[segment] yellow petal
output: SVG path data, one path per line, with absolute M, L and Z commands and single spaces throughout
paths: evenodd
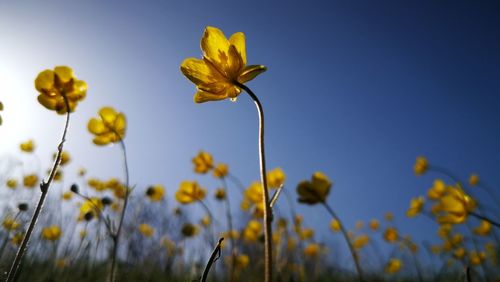
M 57 100 L 55 97 L 51 97 L 44 94 L 40 94 L 38 97 L 38 99 L 39 103 L 43 105 L 46 108 L 50 110 L 54 110 L 56 108 Z
M 224 64 L 228 57 L 228 52 L 230 44 L 224 34 L 220 29 L 213 27 L 208 26 L 205 30 L 201 42 L 201 48 L 203 52 L 203 56 L 213 63 L 218 67 Z
M 181 65 L 181 70 L 184 75 L 191 81 L 197 85 L 203 83 L 210 83 L 218 81 L 224 80 L 221 74 L 210 64 L 206 62 L 208 61 L 193 58 L 185 59 Z
M 56 94 L 51 92 L 54 84 L 54 72 L 51 70 L 45 70 L 41 72 L 40 72 L 36 78 L 35 81 L 35 88 L 40 92 L 42 92 L 48 95 L 54 95 Z
M 194 102 L 199 103 L 203 103 L 209 101 L 216 101 L 225 99 L 227 97 L 223 95 L 220 95 L 205 91 L 201 90 L 198 90 L 194 96 Z
M 55 67 L 54 71 L 58 78 L 61 83 L 66 83 L 70 81 L 70 80 L 74 78 L 73 70 L 70 68 L 66 66 L 59 66 Z
M 261 65 L 248 65 L 250 66 L 246 66 L 238 78 L 238 81 L 241 83 L 245 83 L 253 79 L 258 75 L 266 71 L 267 69 L 265 66 Z
M 105 123 L 109 124 L 113 124 L 116 118 L 117 113 L 116 112 L 113 108 L 109 107 L 104 107 L 99 110 L 99 115 Z
M 114 130 L 119 134 L 122 139 L 124 138 L 126 127 L 126 117 L 123 113 L 119 113 L 116 117 L 116 119 L 114 123 Z
M 90 132 L 94 134 L 102 134 L 106 132 L 108 130 L 102 121 L 95 118 L 92 118 L 89 122 L 87 127 Z
M 235 46 L 238 53 L 239 53 L 243 63 L 243 65 L 246 65 L 247 60 L 246 55 L 246 50 L 245 37 L 244 33 L 240 32 L 237 32 L 232 35 L 229 40 L 230 44 Z
M 93 143 L 100 146 L 109 144 L 110 142 L 111 144 L 111 135 L 109 134 L 104 134 L 106 135 L 101 135 L 97 136 L 93 139 Z

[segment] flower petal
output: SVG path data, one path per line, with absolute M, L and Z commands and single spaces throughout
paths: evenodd
M 201 48 L 203 52 L 203 56 L 212 62 L 219 70 L 223 70 L 220 67 L 224 65 L 227 60 L 230 43 L 229 42 L 222 31 L 217 28 L 208 26 L 205 30 L 201 42 Z
M 46 94 L 52 96 L 56 95 L 56 93 L 53 93 L 54 78 L 55 76 L 53 71 L 51 70 L 46 70 L 39 73 L 35 80 L 35 87 L 38 91 Z
M 237 32 L 232 35 L 231 36 L 229 40 L 230 44 L 235 46 L 237 51 L 239 53 L 243 63 L 245 66 L 247 62 L 246 53 L 245 34 L 241 32 Z
M 200 90 L 196 92 L 194 96 L 194 102 L 197 103 L 203 103 L 209 101 L 216 101 L 225 99 L 228 98 L 224 95 L 217 94 L 201 90 Z
M 44 94 L 40 94 L 37 99 L 38 99 L 39 103 L 43 105 L 46 108 L 50 110 L 54 110 L 56 107 L 57 103 L 57 99 L 54 97 L 49 96 Z
M 74 78 L 74 74 L 72 69 L 70 67 L 64 66 L 56 66 L 54 70 L 55 73 L 61 83 L 66 83 L 70 81 Z
M 113 124 L 116 118 L 117 112 L 111 107 L 104 107 L 99 110 L 99 115 L 105 123 L 109 124 Z
M 267 69 L 265 66 L 261 65 L 248 65 L 250 66 L 246 66 L 238 78 L 238 81 L 241 83 L 245 83 L 253 79 L 258 75 L 266 71 Z
M 224 80 L 223 76 L 218 72 L 218 70 L 213 68 L 213 65 L 209 64 L 204 60 L 197 59 L 193 58 L 185 59 L 181 65 L 181 70 L 184 75 L 191 81 L 197 85 L 203 83 L 211 83 L 217 81 Z

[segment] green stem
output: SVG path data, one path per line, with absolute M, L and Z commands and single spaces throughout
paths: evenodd
M 230 282 L 234 281 L 234 273 L 236 261 L 235 244 L 233 234 L 233 225 L 232 220 L 230 198 L 228 194 L 227 184 L 225 178 L 222 178 L 223 185 L 225 193 L 226 212 L 226 216 L 229 232 L 230 246 L 231 256 L 231 260 L 229 280 Z
M 360 266 L 358 258 L 350 240 L 347 232 L 342 223 L 340 219 L 329 205 L 325 202 L 321 202 L 333 218 L 334 219 L 338 221 L 340 226 L 341 231 L 347 243 L 353 259 L 354 261 L 357 272 L 358 273 L 359 281 L 363 281 L 363 277 L 362 270 Z
M 264 221 L 264 242 L 265 252 L 264 256 L 265 262 L 264 282 L 272 282 L 272 210 L 269 201 L 269 194 L 267 185 L 266 172 L 264 140 L 264 115 L 263 108 L 257 96 L 246 86 L 236 81 L 234 84 L 245 91 L 253 100 L 258 112 L 259 118 L 259 145 L 260 167 L 260 174 L 263 190 Z
M 61 161 L 62 156 L 63 146 L 65 142 L 70 120 L 70 108 L 68 99 L 65 94 L 62 93 L 66 107 L 67 111 L 65 124 L 61 141 L 58 146 L 58 150 L 57 155 L 47 181 L 42 181 L 40 184 L 41 194 L 28 228 L 19 248 L 17 252 L 14 260 L 9 271 L 8 276 L 6 281 L 9 282 L 17 281 L 17 273 L 28 245 L 31 236 L 33 232 L 42 209 L 51 184 L 54 178 Z

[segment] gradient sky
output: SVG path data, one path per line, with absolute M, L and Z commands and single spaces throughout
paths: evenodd
M 190 159 L 201 149 L 211 152 L 216 160 L 228 163 L 232 172 L 247 183 L 258 179 L 257 116 L 254 106 L 245 94 L 235 103 L 229 101 L 193 104 L 195 87 L 181 75 L 179 65 L 186 57 L 201 57 L 199 43 L 204 27 L 210 25 L 221 28 L 227 36 L 240 30 L 246 34 L 249 64 L 265 64 L 269 70 L 248 84 L 261 99 L 266 113 L 266 149 L 269 169 L 280 165 L 287 174 L 287 189 L 294 194 L 296 184 L 318 170 L 327 174 L 334 182 L 329 201 L 349 227 L 358 219 L 367 220 L 393 210 L 400 230 L 419 239 L 434 238 L 434 225 L 423 218 L 408 220 L 404 215 L 411 198 L 425 193 L 437 174 L 414 177 L 412 167 L 417 155 L 426 155 L 431 162 L 448 168 L 463 178 L 476 171 L 489 186 L 500 187 L 500 6 L 499 2 L 432 1 L 151 1 L 56 1 L 1 1 L 0 6 L 0 100 L 5 104 L 4 124 L 0 129 L 0 155 L 18 155 L 18 143 L 34 137 L 38 145 L 37 152 L 45 168 L 50 165 L 50 157 L 59 140 L 64 118 L 42 108 L 37 101 L 33 81 L 40 70 L 68 64 L 89 86 L 88 96 L 78 107 L 72 119 L 67 146 L 74 160 L 70 167 L 74 172 L 81 166 L 87 167 L 89 176 L 105 177 L 122 175 L 119 147 L 95 147 L 85 125 L 101 106 L 110 105 L 126 113 L 129 124 L 126 140 L 131 164 L 131 181 L 141 187 L 154 183 L 164 183 L 171 198 L 181 180 L 194 178 L 211 190 L 217 185 L 209 176 L 194 175 Z M 318 228 L 318 239 L 329 240 L 329 215 L 320 207 L 299 206 L 299 210 L 308 219 L 306 225 Z M 285 211 L 287 202 L 280 198 L 278 205 Z

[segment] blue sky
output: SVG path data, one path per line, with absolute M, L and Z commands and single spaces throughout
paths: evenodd
M 431 162 L 448 168 L 464 178 L 475 171 L 491 186 L 500 187 L 500 95 L 500 35 L 500 5 L 494 2 L 430 1 L 254 1 L 248 2 L 220 1 L 91 1 L 4 1 L 0 4 L 0 100 L 5 104 L 4 124 L 0 129 L 0 154 L 17 154 L 18 143 L 32 137 L 38 142 L 37 153 L 47 167 L 60 135 L 64 119 L 38 105 L 33 81 L 39 71 L 59 65 L 69 65 L 89 86 L 88 96 L 73 115 L 67 147 L 75 160 L 70 168 L 87 167 L 91 177 L 121 176 L 119 147 L 99 148 L 92 145 L 85 125 L 101 106 L 110 105 L 126 113 L 129 125 L 126 141 L 129 150 L 132 182 L 141 187 L 154 183 L 164 183 L 171 198 L 181 180 L 194 178 L 211 190 L 217 185 L 209 177 L 193 175 L 190 159 L 201 149 L 211 152 L 216 160 L 228 163 L 232 172 L 248 183 L 259 178 L 257 148 L 257 113 L 249 98 L 243 95 L 234 103 L 229 101 L 201 104 L 193 104 L 194 86 L 181 75 L 179 65 L 186 57 L 201 57 L 199 42 L 205 25 L 220 27 L 228 35 L 241 30 L 246 34 L 249 64 L 265 64 L 269 70 L 248 84 L 261 99 L 266 113 L 266 148 L 269 168 L 281 166 L 288 175 L 286 188 L 293 194 L 296 184 L 318 170 L 328 174 L 334 183 L 329 202 L 351 227 L 357 219 L 368 220 L 393 210 L 401 230 L 418 238 L 434 237 L 433 225 L 424 219 L 406 220 L 404 214 L 411 197 L 424 194 L 436 174 L 417 178 L 413 175 L 412 166 L 417 155 L 426 155 Z M 328 240 L 328 214 L 320 207 L 302 207 L 298 209 L 309 219 L 307 225 L 319 228 L 319 239 Z M 283 198 L 279 203 L 285 209 L 286 203 Z

